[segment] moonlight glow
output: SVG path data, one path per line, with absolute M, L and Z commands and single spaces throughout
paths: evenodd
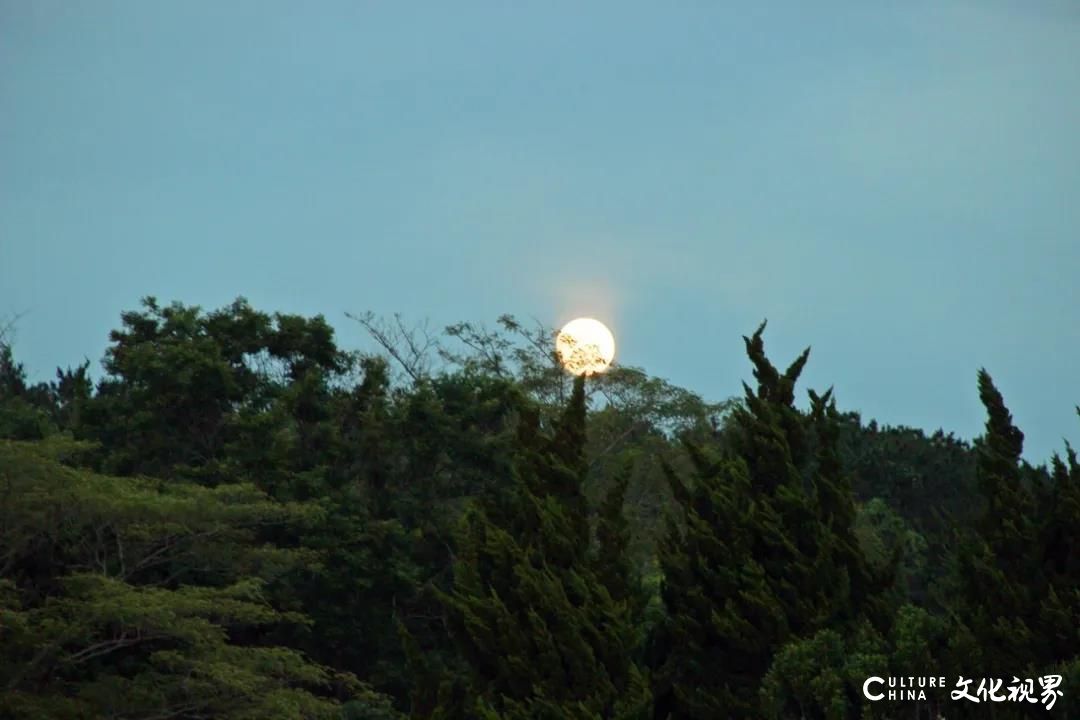
M 605 371 L 613 360 L 615 353 L 615 344 L 612 332 L 602 323 L 592 318 L 578 318 L 566 324 L 559 332 L 556 339 L 556 351 L 560 361 L 567 370 L 576 375 L 590 375 Z

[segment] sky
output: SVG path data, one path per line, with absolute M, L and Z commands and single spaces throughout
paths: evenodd
M 780 366 L 811 345 L 804 387 L 834 387 L 839 405 L 883 422 L 976 436 L 985 420 L 975 387 L 977 368 L 987 367 L 1027 437 L 1026 458 L 1041 463 L 1068 438 L 1080 446 L 1080 168 L 1080 3 L 979 0 L 885 2 L 529 2 L 381 3 L 350 0 L 0 0 L 0 317 L 18 317 L 14 351 L 36 380 L 89 357 L 97 370 L 111 328 L 146 295 L 215 309 L 242 295 L 260 310 L 326 315 L 346 349 L 372 349 L 347 312 L 401 313 L 408 321 L 493 323 L 504 312 L 556 326 L 578 315 L 593 315 L 613 327 L 621 361 L 718 400 L 737 394 L 752 374 L 740 340 L 767 317 L 766 349 Z

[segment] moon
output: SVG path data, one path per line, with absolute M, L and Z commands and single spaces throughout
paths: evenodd
M 571 373 L 577 375 L 590 375 L 602 372 L 609 367 L 615 357 L 615 342 L 612 332 L 600 321 L 590 318 L 578 318 L 567 323 L 559 332 L 556 338 L 556 353 L 563 366 Z

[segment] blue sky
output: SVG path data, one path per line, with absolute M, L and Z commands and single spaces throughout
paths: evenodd
M 577 3 L 406 3 L 166 0 L 0 0 L 0 316 L 21 313 L 15 351 L 36 378 L 104 351 L 107 333 L 143 294 L 215 308 L 242 294 L 262 309 L 327 315 L 347 348 L 367 345 L 344 311 L 402 312 L 409 319 L 492 321 L 504 311 L 555 325 L 581 313 L 605 319 L 617 333 L 621 360 L 720 400 L 751 376 L 739 339 L 768 317 L 767 345 L 778 364 L 813 345 L 805 378 L 812 387 L 835 385 L 840 404 L 885 422 L 977 435 L 984 421 L 975 388 L 976 368 L 987 366 L 1028 438 L 1028 458 L 1042 461 L 1068 437 L 1080 442 L 1080 291 L 1080 6 L 1073 2 Z

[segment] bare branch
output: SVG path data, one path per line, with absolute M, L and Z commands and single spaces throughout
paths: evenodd
M 359 323 L 383 349 L 414 381 L 418 382 L 428 375 L 427 368 L 429 351 L 435 343 L 426 326 L 410 329 L 405 327 L 400 315 L 395 313 L 395 322 L 392 327 L 377 319 L 372 312 L 368 311 L 359 316 L 346 312 L 345 316 Z M 417 339 L 418 334 L 423 336 L 423 340 Z
M 16 326 L 21 319 L 27 314 L 25 310 L 21 312 L 15 313 L 0 321 L 0 347 L 10 347 L 11 343 L 11 339 L 14 335 Z

